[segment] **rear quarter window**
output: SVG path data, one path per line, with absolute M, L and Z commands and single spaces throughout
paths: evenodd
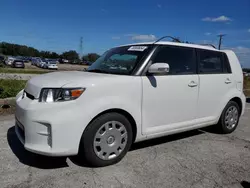
M 227 56 L 224 52 L 223 55 L 223 72 L 226 73 L 232 73 L 231 67 Z
M 199 57 L 198 59 L 199 69 L 199 73 L 202 74 L 222 74 L 231 73 L 231 69 L 230 64 L 228 58 L 226 54 L 222 52 L 213 51 L 211 50 L 198 50 Z
M 205 50 L 199 50 L 199 72 L 203 74 L 223 73 L 222 63 L 222 59 L 221 54 L 213 51 Z

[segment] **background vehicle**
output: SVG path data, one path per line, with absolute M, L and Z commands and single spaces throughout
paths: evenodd
M 4 64 L 5 56 L 1 55 L 0 56 L 0 64 L 3 65 Z
M 47 62 L 49 60 L 45 59 L 41 59 L 40 64 L 39 62 L 38 67 L 43 68 L 44 68 L 44 66 Z
M 31 58 L 31 65 L 35 65 L 34 66 L 36 65 L 37 59 L 35 58 Z
M 44 63 L 43 68 L 48 69 L 53 69 L 57 70 L 58 69 L 57 62 L 56 60 L 47 60 L 45 64 Z
M 42 62 L 41 58 L 36 58 L 35 62 L 35 66 L 40 67 L 40 65 Z
M 19 59 L 15 59 L 12 63 L 12 65 L 11 63 L 12 68 L 25 68 L 25 65 L 23 60 Z
M 19 138 L 27 150 L 40 154 L 52 156 L 75 155 L 82 155 L 88 163 L 94 166 L 104 166 L 116 163 L 124 157 L 132 143 L 185 131 L 213 125 L 224 134 L 231 133 L 236 129 L 240 117 L 244 112 L 246 99 L 243 93 L 243 73 L 239 62 L 234 52 L 230 50 L 218 50 L 211 47 L 191 44 L 168 42 L 155 42 L 121 46 L 110 50 L 105 53 L 93 64 L 89 67 L 87 72 L 56 72 L 35 77 L 29 80 L 24 90 L 17 95 L 16 116 L 17 122 L 16 131 Z
M 69 60 L 60 58 L 58 61 L 60 62 L 58 63 L 64 64 L 65 63 L 69 63 Z
M 89 66 L 93 64 L 93 62 L 87 61 L 83 61 L 82 64 L 85 65 L 89 65 Z
M 11 56 L 8 56 L 5 60 L 5 64 L 11 66 L 13 61 L 15 60 L 15 58 Z

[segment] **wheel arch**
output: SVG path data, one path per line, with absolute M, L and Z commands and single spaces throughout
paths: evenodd
M 135 141 L 137 134 L 137 126 L 136 122 L 134 118 L 130 113 L 125 110 L 117 108 L 111 108 L 113 109 L 108 109 L 103 111 L 98 114 L 93 118 L 92 119 L 88 124 L 86 127 L 87 127 L 97 118 L 102 115 L 107 113 L 111 113 L 113 112 L 118 113 L 123 115 L 127 118 L 130 123 L 132 127 L 133 137 L 133 142 Z M 84 132 L 86 129 L 85 127 L 85 129 Z
M 243 106 L 241 99 L 239 97 L 235 97 L 231 99 L 230 100 L 230 101 L 234 101 L 235 102 L 239 105 L 240 111 L 239 115 L 240 113 L 241 115 Z

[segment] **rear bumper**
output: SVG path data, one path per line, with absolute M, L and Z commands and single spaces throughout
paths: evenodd
M 12 67 L 19 68 L 24 68 L 26 66 L 22 65 L 15 65 Z
M 242 104 L 242 111 L 241 115 L 244 115 L 246 103 L 246 98 L 244 94 L 244 92 L 241 96 Z
M 52 66 L 48 66 L 48 69 L 58 69 L 58 67 Z

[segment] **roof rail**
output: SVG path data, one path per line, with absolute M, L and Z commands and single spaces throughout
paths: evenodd
M 210 46 L 216 49 L 217 49 L 214 45 L 210 44 L 198 44 L 201 45 L 206 46 Z
M 164 36 L 160 38 L 153 43 L 154 44 L 155 44 L 160 41 L 166 38 L 170 38 L 175 42 L 183 43 L 179 40 L 180 39 L 170 36 Z M 199 44 L 197 45 L 209 46 L 214 47 L 212 48 L 217 49 L 214 45 L 210 44 Z M 190 43 L 193 44 L 195 43 Z
M 154 44 L 166 38 L 170 38 L 174 41 L 179 42 L 181 42 L 179 39 L 171 36 L 164 36 L 160 38 L 153 43 Z

